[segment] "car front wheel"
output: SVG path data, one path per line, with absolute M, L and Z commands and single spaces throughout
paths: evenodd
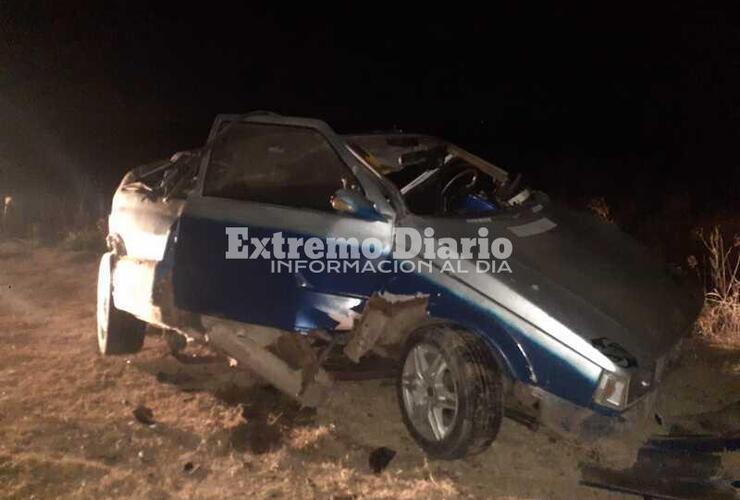
M 102 256 L 99 267 L 97 290 L 97 340 L 100 353 L 104 355 L 126 354 L 138 352 L 142 347 L 145 337 L 146 323 L 126 312 L 115 308 L 112 295 L 112 279 L 113 255 L 109 252 Z
M 397 387 L 398 398 L 403 420 L 413 438 L 430 457 L 444 459 L 456 459 L 481 452 L 488 448 L 498 433 L 503 415 L 503 392 L 502 375 L 489 347 L 478 337 L 468 332 L 446 326 L 434 325 L 412 334 L 405 347 Z

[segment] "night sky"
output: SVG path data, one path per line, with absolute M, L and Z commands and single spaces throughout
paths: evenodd
M 617 200 L 633 199 L 653 212 L 669 197 L 688 192 L 687 210 L 738 210 L 740 107 L 740 19 L 725 9 L 700 5 L 629 9 L 621 3 L 599 4 L 592 12 L 577 8 L 546 9 L 530 3 L 484 11 L 452 4 L 403 10 L 398 4 L 350 3 L 338 10 L 303 8 L 227 10 L 213 1 L 191 9 L 124 2 L 16 2 L 3 2 L 0 11 L 0 115 L 0 181 L 7 186 L 67 182 L 69 173 L 104 190 L 112 190 L 122 173 L 133 166 L 202 144 L 215 113 L 260 109 L 322 118 L 340 132 L 398 129 L 444 136 L 508 169 L 523 172 L 535 186 L 565 198 L 600 194 Z

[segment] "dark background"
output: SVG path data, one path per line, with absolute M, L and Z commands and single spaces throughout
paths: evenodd
M 436 7 L 431 3 L 404 11 L 397 5 L 353 3 L 339 9 L 243 7 L 234 11 L 214 2 L 196 6 L 73 1 L 37 2 L 4 2 L 0 8 L 0 192 L 64 193 L 75 199 L 102 192 L 108 200 L 122 174 L 135 165 L 202 144 L 215 113 L 260 109 L 322 118 L 341 133 L 394 128 L 441 135 L 510 170 L 524 173 L 529 183 L 566 202 L 580 206 L 593 196 L 604 196 L 622 226 L 647 241 L 671 249 L 679 247 L 695 225 L 738 219 L 740 176 L 738 137 L 740 130 L 740 21 L 726 8 L 687 4 L 650 8 L 603 3 L 589 12 L 581 7 L 546 8 L 530 3 L 484 11 L 470 5 Z

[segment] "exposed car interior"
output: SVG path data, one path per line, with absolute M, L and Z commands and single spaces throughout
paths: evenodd
M 378 173 L 385 180 L 386 188 L 396 190 L 412 214 L 431 216 L 479 216 L 502 212 L 527 202 L 530 198 L 530 191 L 521 185 L 521 176 L 511 177 L 507 172 L 449 143 L 430 136 L 394 133 L 345 136 L 347 143 L 352 152 Z M 133 171 L 124 182 L 126 189 L 144 192 L 149 199 L 166 198 L 185 198 L 194 187 L 201 155 L 199 150 L 176 153 L 172 158 L 142 166 Z M 321 209 L 329 208 L 325 201 L 329 196 L 316 196 L 316 189 L 306 189 L 304 185 L 303 193 L 321 201 Z M 283 185 L 280 190 L 294 192 Z M 318 173 L 324 169 L 307 169 Z M 335 188 L 326 191 L 333 193 Z
M 184 151 L 176 153 L 169 159 L 148 164 L 139 167 L 130 173 L 124 180 L 124 187 L 128 190 L 133 190 L 145 193 L 149 199 L 185 199 L 195 186 L 200 162 L 201 153 L 198 149 L 191 151 Z
M 465 216 L 491 214 L 522 204 L 529 199 L 530 192 L 521 186 L 521 176 L 511 178 L 506 172 L 463 150 L 436 138 L 426 136 L 397 134 L 372 134 L 346 137 L 349 146 L 368 164 L 392 184 L 400 193 L 410 211 L 416 215 Z

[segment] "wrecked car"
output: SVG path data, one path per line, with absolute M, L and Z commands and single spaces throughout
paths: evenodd
M 114 195 L 109 222 L 108 251 L 101 259 L 98 278 L 97 337 L 101 354 L 135 353 L 142 347 L 146 324 L 153 324 L 180 339 L 210 344 L 306 406 L 317 406 L 332 392 L 332 376 L 324 361 L 336 353 L 356 363 L 368 355 L 390 359 L 395 366 L 399 409 L 410 434 L 429 456 L 452 459 L 483 451 L 494 441 L 504 415 L 588 440 L 622 429 L 634 415 L 647 415 L 666 363 L 698 314 L 702 297 L 688 279 L 666 267 L 613 225 L 560 206 L 500 168 L 444 140 L 419 134 L 387 133 L 341 136 L 322 121 L 260 112 L 243 115 L 218 115 L 204 147 L 136 168 L 126 175 Z

